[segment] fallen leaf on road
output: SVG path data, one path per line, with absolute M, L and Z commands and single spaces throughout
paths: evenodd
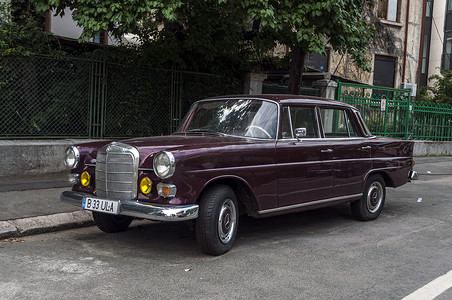
M 1 241 L 4 242 L 8 242 L 12 244 L 12 243 L 17 242 L 24 242 L 24 240 L 19 238 L 8 238 L 10 239 L 5 239 Z
M 185 272 L 188 272 L 192 270 L 188 268 L 189 269 L 184 269 Z

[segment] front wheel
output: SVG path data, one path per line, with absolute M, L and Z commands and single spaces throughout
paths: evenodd
M 228 186 L 224 185 L 219 185 L 211 188 L 205 192 L 201 199 L 199 215 L 196 221 L 196 236 L 197 244 L 203 252 L 209 255 L 220 255 L 228 252 L 231 248 L 236 236 L 238 225 L 238 208 L 236 196 L 232 189 Z
M 358 200 L 351 203 L 351 207 L 353 215 L 356 219 L 363 221 L 368 221 L 376 219 L 382 211 L 384 205 L 386 193 L 385 182 L 382 176 L 378 174 L 373 175 L 369 176 L 364 189 L 362 198 Z
M 133 217 L 128 216 L 114 215 L 102 213 L 97 212 L 93 211 L 93 218 L 98 228 L 107 233 L 114 233 L 126 230 L 132 222 Z

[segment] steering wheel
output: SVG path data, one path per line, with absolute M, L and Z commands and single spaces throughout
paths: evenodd
M 272 138 L 272 137 L 266 130 L 259 126 L 253 125 L 248 126 L 245 130 L 246 131 L 251 128 L 255 128 L 261 130 L 268 138 Z

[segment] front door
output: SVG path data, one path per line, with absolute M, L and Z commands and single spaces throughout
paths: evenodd
M 281 130 L 282 128 L 282 137 L 278 141 L 276 148 L 278 183 L 278 207 L 282 207 L 304 203 L 317 200 L 327 199 L 332 197 L 333 180 L 332 167 L 332 151 L 330 143 L 326 139 L 321 139 L 316 110 L 315 106 L 291 106 L 283 108 Z M 299 138 L 295 136 L 296 129 L 300 129 L 304 136 Z

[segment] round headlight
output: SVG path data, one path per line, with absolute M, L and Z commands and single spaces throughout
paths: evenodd
M 65 154 L 64 161 L 65 165 L 70 168 L 75 168 L 77 165 L 79 161 L 80 155 L 78 150 L 77 147 L 73 146 L 68 147 Z
M 159 178 L 163 179 L 171 177 L 174 173 L 175 169 L 175 159 L 171 152 L 167 151 L 160 151 L 154 158 L 153 164 L 154 168 L 154 171 Z

